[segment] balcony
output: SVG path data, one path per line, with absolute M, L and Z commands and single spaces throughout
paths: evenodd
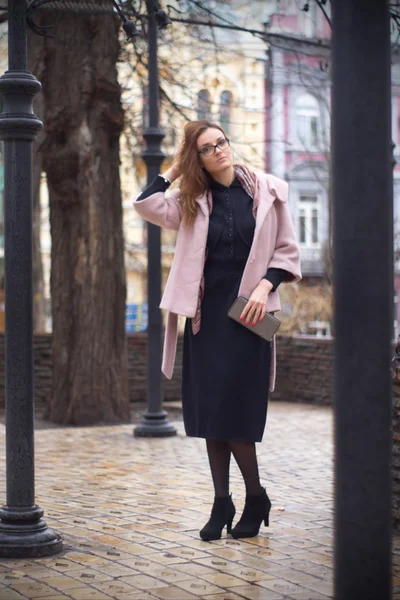
M 325 272 L 324 261 L 324 254 L 322 248 L 314 248 L 300 247 L 301 264 L 302 272 L 304 276 L 323 276 Z

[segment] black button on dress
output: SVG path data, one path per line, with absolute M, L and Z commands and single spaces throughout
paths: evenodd
M 242 276 L 254 236 L 255 222 L 252 212 L 253 201 L 236 178 L 229 188 L 212 180 L 210 184 L 213 201 L 213 208 L 210 218 L 207 245 L 207 258 L 204 271 L 205 287 L 201 310 L 201 329 L 195 336 L 192 331 L 191 319 L 186 320 L 184 336 L 182 390 L 183 415 L 186 435 L 218 440 L 247 441 L 255 442 L 261 441 L 265 427 L 268 403 L 271 351 L 270 344 L 227 316 L 228 311 L 237 296 Z

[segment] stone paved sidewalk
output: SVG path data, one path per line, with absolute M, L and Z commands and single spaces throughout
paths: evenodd
M 182 422 L 175 422 L 180 435 L 165 439 L 137 439 L 132 436 L 133 425 L 73 429 L 44 429 L 36 431 L 37 502 L 44 510 L 47 523 L 62 534 L 65 548 L 61 555 L 39 560 L 0 560 L 0 600 L 34 599 L 39 600 L 106 600 L 112 598 L 120 600 L 188 600 L 192 599 L 217 600 L 320 600 L 333 597 L 332 542 L 332 415 L 331 409 L 272 402 L 270 406 L 265 441 L 258 446 L 262 478 L 273 503 L 269 528 L 262 527 L 259 537 L 237 542 L 224 533 L 221 540 L 209 543 L 199 540 L 198 531 L 207 520 L 213 498 L 204 441 L 184 437 Z M 244 491 L 239 471 L 232 462 L 232 492 L 239 516 L 244 502 Z M 400 544 L 395 543 L 394 598 L 400 598 Z M 4 443 L 2 443 L 0 497 L 4 502 Z M 4 440 L 4 427 L 0 425 L 0 435 Z

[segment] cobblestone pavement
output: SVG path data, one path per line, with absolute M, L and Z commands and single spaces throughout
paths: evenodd
M 44 509 L 46 522 L 62 535 L 65 549 L 59 556 L 35 560 L 0 560 L 0 599 L 71 600 L 151 600 L 187 600 L 199 598 L 206 600 L 320 600 L 333 597 L 332 542 L 332 411 L 326 408 L 271 402 L 264 443 L 258 445 L 261 475 L 273 504 L 269 528 L 263 527 L 258 538 L 236 541 L 224 532 L 221 540 L 209 543 L 199 540 L 198 531 L 208 518 L 213 497 L 204 441 L 185 437 L 182 423 L 177 420 L 178 436 L 165 439 L 137 439 L 132 436 L 133 425 L 86 428 L 41 429 L 36 432 L 37 503 Z M 232 492 L 239 516 L 244 502 L 244 489 L 237 466 L 232 462 Z M 400 544 L 395 543 L 395 566 L 394 585 L 400 584 Z M 3 442 L 1 456 L 3 465 L 0 492 L 1 500 L 5 494 Z M 0 434 L 4 439 L 4 427 L 0 425 Z M 400 596 L 396 586 L 395 599 Z

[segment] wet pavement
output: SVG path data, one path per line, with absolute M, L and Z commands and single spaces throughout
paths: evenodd
M 160 439 L 133 438 L 133 425 L 80 428 L 44 428 L 36 430 L 36 501 L 45 511 L 45 521 L 63 536 L 64 550 L 59 556 L 33 560 L 0 560 L 0 600 L 34 599 L 39 600 L 104 600 L 112 598 L 120 600 L 189 600 L 193 599 L 216 600 L 321 600 L 333 597 L 332 462 L 332 409 L 271 401 L 264 440 L 258 447 L 261 477 L 272 502 L 269 529 L 262 526 L 259 537 L 243 540 L 234 540 L 224 532 L 221 540 L 210 542 L 201 541 L 197 532 L 208 519 L 213 499 L 213 493 L 204 440 L 186 437 L 178 414 L 172 410 L 178 432 L 176 437 Z M 232 460 L 231 473 L 231 490 L 239 518 L 245 495 L 241 474 Z M 394 598 L 400 598 L 400 543 L 394 542 Z M 4 426 L 0 424 L 2 473 L 0 484 L 0 500 L 5 501 Z

